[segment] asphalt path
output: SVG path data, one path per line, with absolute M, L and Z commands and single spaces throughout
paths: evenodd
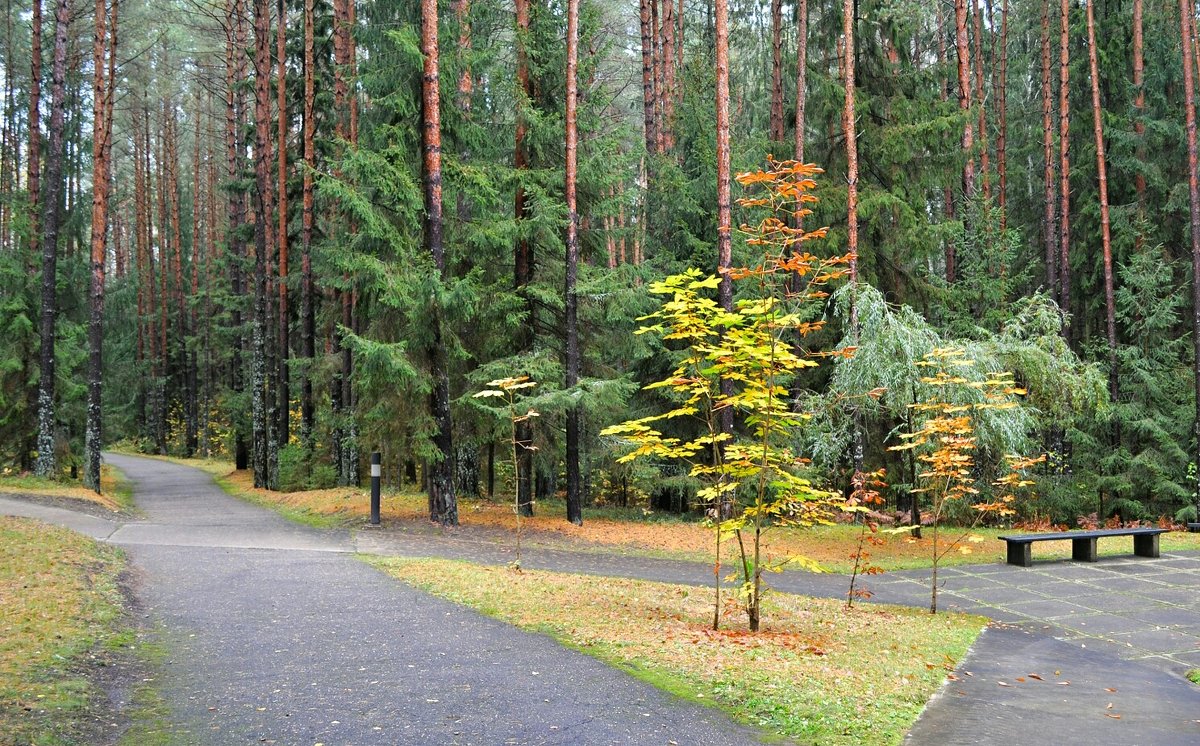
M 125 548 L 139 574 L 135 589 L 141 606 L 161 633 L 168 653 L 158 684 L 170 712 L 168 720 L 175 742 L 202 744 L 319 744 L 739 744 L 759 742 L 760 733 L 732 723 L 715 710 L 687 703 L 543 636 L 524 632 L 403 585 L 348 555 L 353 548 L 348 532 L 325 532 L 298 527 L 271 512 L 228 497 L 202 471 L 157 460 L 106 455 L 134 484 L 134 498 L 147 520 L 118 527 L 106 539 Z
M 110 454 L 105 457 L 131 478 L 144 519 L 123 524 L 56 508 L 0 498 L 0 512 L 40 518 L 125 547 L 138 571 L 137 596 L 170 651 L 157 683 L 169 706 L 173 742 L 194 744 L 734 744 L 759 742 L 760 733 L 727 722 L 718 712 L 679 701 L 583 655 L 400 584 L 347 555 L 354 551 L 403 556 L 444 556 L 499 565 L 511 561 L 511 546 L 454 535 L 403 530 L 321 531 L 297 526 L 266 510 L 228 497 L 201 471 L 162 461 Z M 1161 560 L 1113 558 L 1096 563 L 1038 562 L 1033 569 L 990 565 L 944 571 L 942 605 L 995 618 L 913 727 L 907 744 L 1094 743 L 1167 746 L 1200 743 L 1200 690 L 1181 675 L 1200 650 L 1199 557 L 1165 553 Z M 524 567 L 705 585 L 711 582 L 711 567 L 697 563 L 527 546 L 522 558 Z M 921 571 L 869 577 L 876 601 L 920 606 L 928 603 L 928 583 Z M 778 590 L 828 597 L 845 596 L 846 578 L 789 571 L 771 579 Z

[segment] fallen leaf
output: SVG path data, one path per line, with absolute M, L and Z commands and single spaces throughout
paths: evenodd
M 1117 692 L 1117 688 L 1105 688 L 1105 691 L 1108 692 L 1113 693 Z
M 1113 709 L 1114 706 L 1112 702 L 1111 702 L 1107 704 L 1106 709 L 1109 710 Z
M 1023 683 L 1025 682 L 1025 678 L 1021 677 L 1017 677 L 1016 680 L 1018 682 Z
M 1030 673 L 1032 674 L 1028 674 L 1028 678 L 1040 681 L 1044 681 L 1044 679 L 1039 675 L 1035 673 Z
M 1108 713 L 1106 711 L 1105 716 L 1114 719 L 1121 719 L 1122 716 L 1120 714 Z
M 1003 681 L 997 681 L 998 685 L 1004 687 L 1011 687 L 1011 684 L 1009 684 Z
M 1070 685 L 1070 681 L 1059 681 L 1061 682 L 1056 682 L 1057 685 L 1066 686 Z

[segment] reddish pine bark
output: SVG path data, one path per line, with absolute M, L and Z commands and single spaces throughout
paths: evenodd
M 1132 79 L 1134 90 L 1134 113 L 1135 153 L 1138 169 L 1134 176 L 1135 190 L 1137 197 L 1139 215 L 1143 215 L 1146 192 L 1146 180 L 1142 169 L 1145 156 L 1144 145 L 1145 125 L 1144 118 L 1145 100 L 1144 77 L 1143 5 L 1143 0 L 1133 0 L 1132 19 L 1132 52 L 1133 68 Z M 1140 248 L 1143 238 L 1139 227 L 1136 247 Z
M 311 368 L 315 355 L 315 304 L 311 257 L 314 223 L 314 183 L 312 174 L 315 164 L 315 0 L 304 0 L 304 102 L 303 125 L 303 153 L 305 164 L 302 192 L 302 282 L 301 337 L 302 355 L 308 362 L 304 370 L 301 398 L 301 429 L 305 447 L 311 452 L 313 445 L 315 415 Z
M 648 154 L 656 151 L 657 135 L 655 111 L 656 103 L 654 49 L 654 34 L 651 15 L 651 4 L 654 0 L 640 0 L 640 24 L 641 38 L 645 149 Z M 524 28 L 528 28 L 528 0 L 516 0 L 518 28 L 522 28 L 522 7 L 525 15 Z M 525 54 L 519 46 L 518 53 L 518 81 L 521 77 L 521 57 Z
M 991 194 L 990 181 L 988 141 L 987 135 L 982 44 L 983 26 L 979 0 L 973 0 L 972 10 L 974 23 L 973 47 L 974 61 L 975 97 L 978 103 L 978 137 L 980 152 L 980 178 L 983 196 L 989 199 Z
M 996 93 L 998 112 L 997 158 L 998 180 L 998 204 L 1000 211 L 1000 229 L 1003 233 L 1007 226 L 1006 201 L 1007 179 L 1007 69 L 1009 0 L 1002 0 L 1001 17 L 999 68 L 999 84 Z
M 284 447 L 289 443 L 290 434 L 289 335 L 288 275 L 289 271 L 288 236 L 287 161 L 287 142 L 288 126 L 286 88 L 286 36 L 287 12 L 284 0 L 279 0 L 277 7 L 276 53 L 277 57 L 277 114 L 278 126 L 276 147 L 278 158 L 278 225 L 276 242 L 278 261 L 278 327 L 276 387 L 279 405 L 276 435 L 279 446 Z
M 576 275 L 579 256 L 579 219 L 576 190 L 577 165 L 578 43 L 579 0 L 568 0 L 567 13 L 567 36 L 565 136 L 565 196 L 568 214 L 566 244 L 565 289 L 564 293 L 566 337 L 565 387 L 568 391 L 578 384 L 580 369 L 580 355 L 577 319 Z M 567 410 L 566 434 L 567 520 L 578 525 L 582 524 L 582 501 L 579 445 L 581 412 L 578 403 Z M 666 0 L 667 17 L 663 19 L 666 27 L 671 28 L 670 16 L 671 2 Z M 665 67 L 670 67 L 671 53 L 668 49 L 665 58 Z M 668 79 L 666 90 L 670 91 L 671 83 Z M 669 128 L 669 123 L 664 122 L 664 129 Z
M 113 0 L 112 17 L 108 16 L 105 0 L 96 0 L 95 7 L 93 53 L 93 188 L 91 219 L 91 267 L 87 414 L 85 430 L 85 459 L 84 484 L 100 494 L 100 472 L 102 437 L 102 363 L 104 300 L 107 251 L 108 206 L 110 186 L 110 147 L 114 83 L 106 57 L 115 57 L 117 32 L 117 0 Z
M 446 269 L 442 236 L 443 227 L 442 200 L 437 0 L 421 0 L 421 44 L 424 61 L 422 81 L 423 115 L 423 155 L 426 219 L 426 243 L 435 265 L 444 278 Z M 440 314 L 435 306 L 432 343 L 428 351 L 432 384 L 430 414 L 438 429 L 432 440 L 442 456 L 430 464 L 428 476 L 430 519 L 443 525 L 458 525 L 458 515 L 453 476 L 453 458 L 452 429 L 447 358 L 443 346 Z
M 675 59 L 676 36 L 675 32 L 676 26 L 672 0 L 663 0 L 662 35 L 662 57 L 663 83 L 661 99 L 662 118 L 661 129 L 664 153 L 674 150 L 674 110 L 676 82 L 676 68 Z
M 1070 171 L 1069 148 L 1069 20 L 1070 0 L 1061 0 L 1060 13 L 1060 79 L 1059 100 L 1060 206 L 1059 220 L 1060 224 L 1059 265 L 1060 297 L 1059 305 L 1065 313 L 1070 314 L 1070 298 L 1071 294 L 1069 257 L 1070 235 L 1070 188 L 1069 181 Z M 1063 336 L 1069 338 L 1070 334 L 1069 321 L 1063 325 Z
M 1043 4 L 1041 35 L 1041 91 L 1043 126 L 1044 196 L 1043 232 L 1045 251 L 1046 288 L 1051 298 L 1059 299 L 1058 276 L 1058 236 L 1055 225 L 1056 215 L 1056 179 L 1055 172 L 1051 64 L 1051 46 L 1049 21 L 1050 11 L 1050 0 Z
M 226 0 L 225 5 L 225 133 L 226 179 L 231 182 L 241 179 L 242 163 L 242 139 L 240 134 L 243 118 L 244 100 L 241 93 L 241 83 L 245 78 L 245 55 L 239 51 L 245 49 L 243 7 L 240 0 Z M 241 227 L 245 221 L 245 202 L 241 190 L 231 189 L 227 191 L 228 239 L 228 252 L 232 257 L 241 258 L 247 253 L 241 237 Z M 244 392 L 243 358 L 244 338 L 241 330 L 243 319 L 240 302 L 231 309 L 230 324 L 233 335 L 231 347 L 230 386 L 236 395 Z M 241 427 L 234 427 L 234 467 L 242 471 L 250 466 L 246 435 Z M 245 295 L 245 281 L 240 262 L 232 261 L 229 267 L 231 291 L 239 299 Z
M 536 308 L 527 288 L 533 279 L 534 261 L 531 244 L 524 232 L 523 223 L 529 212 L 526 196 L 521 180 L 529 165 L 526 144 L 527 125 L 524 110 L 533 105 L 527 45 L 530 31 L 530 0 L 515 0 L 517 49 L 516 78 L 523 100 L 518 107 L 514 141 L 514 168 L 517 173 L 514 214 L 517 225 L 517 236 L 514 253 L 514 287 L 524 302 L 526 317 L 517 335 L 516 346 L 519 351 L 531 350 L 535 336 Z M 524 516 L 532 516 L 533 510 L 532 473 L 533 469 L 532 450 L 523 446 L 532 442 L 532 431 L 527 421 L 516 426 L 514 437 L 522 445 L 519 455 L 516 482 L 518 511 Z M 646 55 L 646 45 L 650 43 L 647 0 L 642 0 L 643 76 L 648 81 L 652 70 L 645 66 L 651 62 Z M 653 129 L 653 98 L 647 98 L 646 121 L 647 125 L 646 144 L 650 149 Z
M 936 12 L 937 60 L 939 69 L 944 69 L 947 58 L 945 21 L 942 4 L 938 3 Z M 953 283 L 956 278 L 956 247 L 953 241 L 947 240 L 944 246 L 945 278 L 948 283 Z M 947 220 L 953 220 L 955 215 L 952 185 L 948 182 L 943 185 L 943 199 L 944 213 Z M 950 83 L 947 77 L 943 75 L 940 81 L 939 97 L 942 102 L 946 102 L 949 98 Z
M 772 142 L 782 142 L 784 137 L 783 91 L 782 70 L 783 65 L 782 52 L 782 0 L 771 0 L 771 36 L 772 58 L 769 135 Z
M 1094 0 L 1088 0 L 1086 10 L 1091 96 L 1094 134 L 1096 150 L 1100 215 L 1101 220 L 1105 306 L 1106 335 L 1109 347 L 1110 367 L 1110 393 L 1115 399 L 1117 391 L 1115 308 L 1110 221 L 1105 150 L 1097 54 L 1094 11 Z
M 970 66 L 968 49 L 967 12 L 966 0 L 955 0 L 955 43 L 957 58 L 959 104 L 964 116 L 963 134 L 961 140 L 964 161 L 962 180 L 964 199 L 970 199 L 975 194 L 975 175 L 973 153 L 974 141 L 973 124 L 969 114 L 972 106 L 971 97 Z M 953 282 L 952 275 L 948 267 L 948 280 Z
M 269 149 L 271 116 L 270 89 L 270 45 L 271 37 L 269 0 L 255 0 L 253 8 L 254 42 L 254 80 L 255 104 L 254 108 L 255 138 L 254 146 L 256 187 L 254 198 L 255 223 L 254 228 L 254 305 L 252 329 L 251 382 L 252 467 L 255 487 L 271 488 L 268 435 L 267 336 L 267 274 L 269 222 L 270 218 L 269 196 L 272 192 Z
M 718 296 L 720 305 L 727 310 L 733 310 L 732 281 L 728 274 L 731 264 L 731 172 L 729 90 L 729 59 L 728 0 L 715 0 L 716 112 L 717 202 L 717 271 L 721 275 Z
M 1192 3 L 1188 0 L 1180 0 L 1179 5 L 1183 58 L 1185 115 L 1188 159 L 1189 215 L 1193 277 L 1192 290 L 1193 315 L 1192 320 L 1193 345 L 1194 349 L 1193 372 L 1196 397 L 1196 416 L 1193 427 L 1193 438 L 1200 438 L 1200 182 L 1197 175 L 1198 163 L 1195 100 L 1195 84 Z M 1200 440 L 1194 440 L 1193 444 L 1197 451 L 1193 453 L 1193 459 L 1200 450 Z M 1200 477 L 1197 477 L 1196 487 L 1200 487 Z
M 27 181 L 30 210 L 30 262 L 39 253 L 41 240 L 40 207 L 41 131 L 40 105 L 42 68 L 42 31 L 43 17 L 41 0 L 32 0 L 31 37 L 31 71 L 29 93 L 29 137 L 27 163 Z

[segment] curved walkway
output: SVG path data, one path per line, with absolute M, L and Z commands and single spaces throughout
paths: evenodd
M 226 495 L 201 471 L 152 459 L 107 455 L 134 481 L 136 501 L 148 520 L 123 525 L 51 507 L 0 499 L 0 512 L 38 517 L 125 546 L 141 576 L 137 593 L 153 620 L 162 626 L 170 654 L 162 684 L 176 738 L 186 743 L 464 744 L 753 743 L 759 734 L 729 723 L 713 710 L 690 706 L 541 636 L 525 633 L 408 588 L 343 555 L 348 552 L 453 557 L 500 565 L 512 559 L 506 546 L 392 529 L 332 532 L 307 529 Z M 1030 568 L 990 565 L 942 570 L 941 604 L 996 619 L 910 732 L 909 744 L 1045 742 L 1166 745 L 1200 743 L 1200 690 L 1182 678 L 1182 671 L 1200 662 L 1200 557 L 1165 553 L 1161 560 L 1110 558 L 1097 563 L 1041 562 Z M 712 581 L 710 565 L 596 553 L 526 548 L 524 566 L 705 585 Z M 927 605 L 928 585 L 924 572 L 899 572 L 866 579 L 876 601 Z M 779 590 L 829 597 L 844 596 L 847 578 L 792 572 L 771 579 Z
M 134 482 L 136 503 L 148 520 L 119 526 L 107 539 L 124 547 L 139 575 L 135 592 L 151 621 L 161 628 L 168 655 L 158 684 L 168 706 L 172 743 L 233 744 L 540 744 L 738 744 L 758 742 L 759 733 L 728 722 L 719 712 L 685 703 L 582 654 L 407 587 L 347 555 L 353 549 L 348 532 L 324 532 L 299 527 L 265 510 L 228 497 L 201 471 L 157 460 L 105 455 Z

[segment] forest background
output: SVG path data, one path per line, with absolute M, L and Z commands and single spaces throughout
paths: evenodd
M 849 493 L 854 473 L 886 467 L 888 503 L 908 513 L 919 466 L 908 452 L 890 450 L 922 391 L 920 360 L 933 349 L 962 348 L 980 378 L 1008 370 L 1027 392 L 1021 406 L 979 418 L 978 482 L 986 485 L 1008 453 L 1049 453 L 1019 511 L 1027 519 L 1195 517 L 1200 325 L 1200 211 L 1195 132 L 1196 6 L 1153 1 L 905 0 L 673 0 L 228 1 L 6 0 L 2 34 L 3 114 L 0 123 L 0 467 L 97 480 L 100 444 L 121 441 L 150 453 L 228 456 L 268 488 L 288 490 L 360 482 L 362 453 L 382 451 L 385 482 L 420 481 L 430 494 L 430 519 L 455 523 L 458 497 L 515 488 L 523 512 L 565 485 L 570 520 L 597 502 L 679 511 L 696 508 L 697 482 L 685 467 L 655 460 L 619 463 L 629 444 L 601 430 L 669 407 L 661 392 L 640 387 L 667 375 L 679 350 L 634 330 L 659 306 L 647 285 L 683 269 L 753 266 L 762 252 L 738 227 L 763 217 L 731 202 L 731 174 L 764 168 L 769 156 L 821 165 L 803 226 L 830 229 L 804 246 L 818 256 L 854 255 L 854 272 L 818 309 L 805 349 L 838 354 L 789 383 L 796 408 L 808 416 L 795 444 L 804 472 Z M 541 415 L 519 423 L 517 475 L 506 460 L 510 420 L 473 396 L 490 381 L 520 374 L 538 382 L 528 401 Z M 728 308 L 735 301 L 728 280 L 717 295 Z

